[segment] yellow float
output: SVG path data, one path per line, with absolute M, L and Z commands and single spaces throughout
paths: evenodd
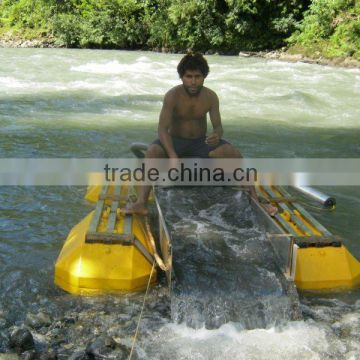
M 297 288 L 303 290 L 325 290 L 354 288 L 360 286 L 360 263 L 348 250 L 344 245 L 342 239 L 334 235 L 323 226 L 298 203 L 297 199 L 291 196 L 284 188 L 277 186 L 270 187 L 258 187 L 262 196 L 272 203 L 277 205 L 280 211 L 275 217 L 271 218 L 266 214 L 260 206 L 255 205 L 261 213 L 261 217 L 266 219 L 264 224 L 267 229 L 268 236 L 278 256 L 280 265 L 284 273 L 295 282 Z
M 129 195 L 129 187 L 107 186 L 103 188 L 96 186 L 90 188 L 86 196 L 88 200 L 97 201 L 96 208 L 71 230 L 60 253 L 55 265 L 55 283 L 62 288 L 70 293 L 87 295 L 111 292 L 118 292 L 142 290 L 146 288 L 151 274 L 150 284 L 156 283 L 156 269 L 153 269 L 154 263 L 154 247 L 150 233 L 145 225 L 143 217 L 135 215 L 122 215 L 120 211 Z

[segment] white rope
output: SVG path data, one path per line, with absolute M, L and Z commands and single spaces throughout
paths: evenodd
M 155 267 L 155 261 L 153 261 L 152 267 L 148 282 L 146 291 L 144 297 L 142 306 L 136 329 L 133 339 L 132 347 L 130 352 L 128 360 L 131 360 L 135 346 L 139 330 L 140 324 L 142 317 L 149 288 L 150 288 L 151 280 Z

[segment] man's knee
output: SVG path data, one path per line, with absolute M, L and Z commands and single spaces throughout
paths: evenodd
M 163 149 L 160 145 L 156 144 L 151 144 L 148 148 L 145 155 L 146 158 L 159 158 L 166 157 L 165 151 Z
M 230 144 L 223 144 L 214 150 L 210 152 L 209 153 L 209 157 L 216 158 L 242 158 L 242 156 L 240 152 L 237 148 Z

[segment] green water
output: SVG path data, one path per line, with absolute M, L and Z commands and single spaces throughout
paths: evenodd
M 147 52 L 102 51 L 54 49 L 0 49 L 0 157 L 22 158 L 63 157 L 130 157 L 129 146 L 133 141 L 150 142 L 156 138 L 158 116 L 165 91 L 179 83 L 175 67 L 182 56 Z M 207 56 L 211 70 L 205 85 L 216 91 L 219 97 L 224 130 L 224 138 L 236 145 L 246 157 L 296 157 L 337 158 L 360 157 L 360 105 L 360 71 L 298 63 L 289 63 L 252 58 Z M 0 192 L 0 283 L 1 297 L 0 310 L 7 313 L 7 326 L 22 321 L 27 311 L 38 309 L 40 298 L 48 311 L 61 312 L 61 306 L 54 305 L 65 295 L 53 285 L 53 264 L 68 232 L 92 207 L 83 200 L 85 188 L 47 187 L 1 187 Z M 334 213 L 311 208 L 310 212 L 334 233 L 342 237 L 354 255 L 360 258 L 359 220 L 360 216 L 360 187 L 339 187 L 324 187 L 326 192 L 336 197 L 338 205 Z M 354 302 L 358 295 L 354 290 L 345 294 L 329 296 L 333 300 Z M 291 338 L 292 331 L 321 331 L 321 327 L 315 329 L 306 322 L 300 329 L 291 326 L 283 331 Z M 266 333 L 263 352 L 271 351 L 273 345 L 279 346 L 277 339 Z M 173 337 L 184 343 L 184 328 L 175 328 Z M 303 346 L 309 346 L 315 353 L 322 354 L 310 341 Z M 231 336 L 224 342 L 232 347 Z M 246 334 L 241 332 L 237 335 L 241 341 Z M 253 335 L 248 334 L 250 343 Z

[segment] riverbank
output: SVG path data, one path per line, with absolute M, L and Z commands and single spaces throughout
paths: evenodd
M 57 45 L 54 37 L 50 35 L 32 39 L 24 39 L 15 37 L 10 33 L 5 33 L 0 35 L 0 48 L 51 48 L 62 47 Z
M 315 57 L 310 57 L 305 55 L 301 53 L 294 53 L 293 51 L 284 49 L 284 50 L 263 51 L 257 52 L 240 52 L 238 56 L 248 57 L 252 56 L 257 57 L 268 59 L 284 61 L 289 62 L 302 62 L 311 64 L 315 64 L 331 66 L 343 67 L 348 68 L 360 68 L 360 61 L 352 58 L 353 57 L 328 58 L 321 56 L 321 54 Z
M 360 68 L 360 61 L 351 57 L 327 58 L 323 56 L 319 53 L 312 57 L 310 57 L 302 53 L 296 53 L 292 48 L 288 49 L 284 48 L 280 50 L 260 51 L 257 52 L 245 51 L 238 52 L 240 57 L 256 57 L 274 60 L 277 60 L 289 62 L 302 62 L 306 63 L 324 65 L 351 68 Z M 50 36 L 33 39 L 23 39 L 13 38 L 12 36 L 5 34 L 0 39 L 0 48 L 63 48 L 63 46 L 59 45 L 54 37 Z M 156 48 L 149 51 L 161 52 L 165 53 L 174 52 L 167 48 Z M 212 51 L 209 51 L 205 54 L 218 54 Z M 182 53 L 184 51 L 177 51 L 178 53 Z M 223 56 L 227 54 L 219 54 Z

